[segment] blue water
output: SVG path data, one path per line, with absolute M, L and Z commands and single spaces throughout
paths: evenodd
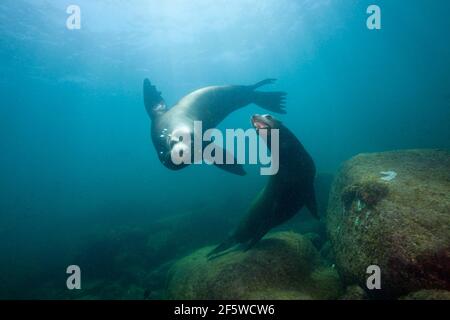
M 0 5 L 0 171 L 0 298 L 25 297 L 41 287 L 43 275 L 61 270 L 63 279 L 66 263 L 76 263 L 73 258 L 82 246 L 88 245 L 92 234 L 152 223 L 160 218 L 200 209 L 210 215 L 240 216 L 264 183 L 256 167 L 247 167 L 248 177 L 237 177 L 208 166 L 193 166 L 178 172 L 169 171 L 160 164 L 150 140 L 149 121 L 142 102 L 142 80 L 148 76 L 156 85 L 170 106 L 193 89 L 215 84 L 252 84 L 266 78 L 278 78 L 277 84 L 264 90 L 282 90 L 288 93 L 288 114 L 280 118 L 299 138 L 315 160 L 318 172 L 335 173 L 342 162 L 359 153 L 411 148 L 450 148 L 450 43 L 448 39 L 450 2 L 445 0 L 423 1 L 374 0 L 370 1 L 288 0 L 180 1 L 1 0 Z M 221 128 L 249 128 L 249 115 L 263 111 L 253 105 L 232 114 L 221 124 Z M 366 7 L 374 3 L 382 9 L 382 30 L 368 30 L 366 26 Z M 66 8 L 74 2 L 81 7 L 81 30 L 68 30 Z

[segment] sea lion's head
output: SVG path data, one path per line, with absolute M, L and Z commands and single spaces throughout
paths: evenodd
M 184 168 L 188 164 L 182 163 L 177 163 L 173 157 L 183 158 L 183 156 L 187 156 L 190 158 L 192 143 L 191 134 L 189 129 L 184 127 L 178 127 L 171 131 L 165 128 L 157 132 L 152 136 L 154 141 L 154 145 L 156 149 L 159 159 L 163 165 L 172 170 L 178 170 Z
M 270 134 L 270 129 L 279 129 L 281 126 L 281 121 L 277 120 L 276 118 L 269 114 L 259 115 L 260 114 L 256 114 L 251 117 L 251 122 L 253 126 L 257 131 L 263 129 L 268 129 L 268 133 Z

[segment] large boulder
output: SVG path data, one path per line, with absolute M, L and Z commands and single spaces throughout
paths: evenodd
M 406 296 L 400 298 L 400 300 L 450 300 L 450 291 L 442 290 L 422 290 L 420 291 L 411 293 Z
M 357 285 L 351 285 L 346 288 L 344 293 L 340 298 L 340 300 L 366 300 L 367 298 L 367 294 L 364 289 Z
M 345 163 L 334 181 L 330 196 L 327 220 L 327 229 L 336 258 L 336 265 L 341 276 L 347 284 L 358 284 L 365 288 L 368 275 L 365 271 L 369 265 L 378 265 L 381 269 L 381 290 L 371 290 L 370 293 L 384 297 L 394 298 L 416 291 L 426 289 L 450 289 L 450 153 L 442 150 L 409 150 L 358 155 Z
M 267 236 L 253 248 L 247 251 L 235 250 L 209 260 L 207 255 L 213 247 L 207 247 L 199 250 L 175 263 L 170 272 L 167 294 L 167 298 L 172 299 L 337 299 L 341 292 L 340 280 L 334 268 L 322 266 L 319 254 L 309 240 L 294 232 L 278 232 Z

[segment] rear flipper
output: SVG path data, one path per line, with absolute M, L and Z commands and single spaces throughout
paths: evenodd
M 285 106 L 286 92 L 267 92 L 253 91 L 252 102 L 267 110 L 278 113 L 282 114 L 286 114 L 286 111 L 284 110 Z M 277 79 L 266 79 L 259 82 L 252 86 L 251 85 L 251 89 L 254 90 L 258 88 L 269 84 L 273 84 Z
M 246 175 L 246 171 L 244 169 L 243 165 L 237 163 L 237 159 L 234 156 L 234 155 L 215 144 L 213 145 L 207 145 L 205 142 L 202 149 L 205 150 L 205 148 L 211 148 L 218 151 L 222 154 L 224 158 L 222 159 L 221 163 L 213 163 L 216 167 L 223 170 L 236 175 L 242 176 Z M 233 163 L 227 163 L 228 158 L 229 159 L 234 159 Z M 213 152 L 214 155 L 216 151 Z
M 246 243 L 244 250 L 245 251 L 247 251 L 251 249 L 259 242 L 261 238 L 259 237 L 260 238 L 255 238 L 250 240 L 250 241 Z
M 277 79 L 269 79 L 271 78 L 267 79 L 261 81 L 257 83 L 252 86 L 251 86 L 253 91 L 254 90 L 262 86 L 269 85 L 269 84 L 273 84 L 276 80 Z
M 264 92 L 254 91 L 253 100 L 254 103 L 263 108 L 270 111 L 281 114 L 286 114 L 285 107 L 286 92 Z
M 230 237 L 210 252 L 209 252 L 207 256 L 210 257 L 221 253 L 229 249 L 235 245 L 236 243 L 235 239 L 232 237 Z
M 243 165 L 234 163 L 236 164 L 214 164 L 217 168 L 221 169 L 229 173 L 236 174 L 234 175 L 244 176 L 246 175 L 246 171 L 244 170 Z
M 244 251 L 247 251 L 253 248 L 266 234 L 269 230 L 266 230 L 268 229 L 264 227 L 264 223 L 259 226 L 259 230 L 257 230 L 249 241 L 245 244 L 245 248 Z

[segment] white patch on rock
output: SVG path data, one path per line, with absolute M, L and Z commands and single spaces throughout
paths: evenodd
M 397 175 L 398 174 L 394 171 L 382 171 L 379 173 L 383 176 L 380 179 L 384 181 L 391 181 L 395 179 Z
M 365 207 L 365 203 L 359 199 L 357 201 L 357 210 L 358 212 L 362 211 Z

